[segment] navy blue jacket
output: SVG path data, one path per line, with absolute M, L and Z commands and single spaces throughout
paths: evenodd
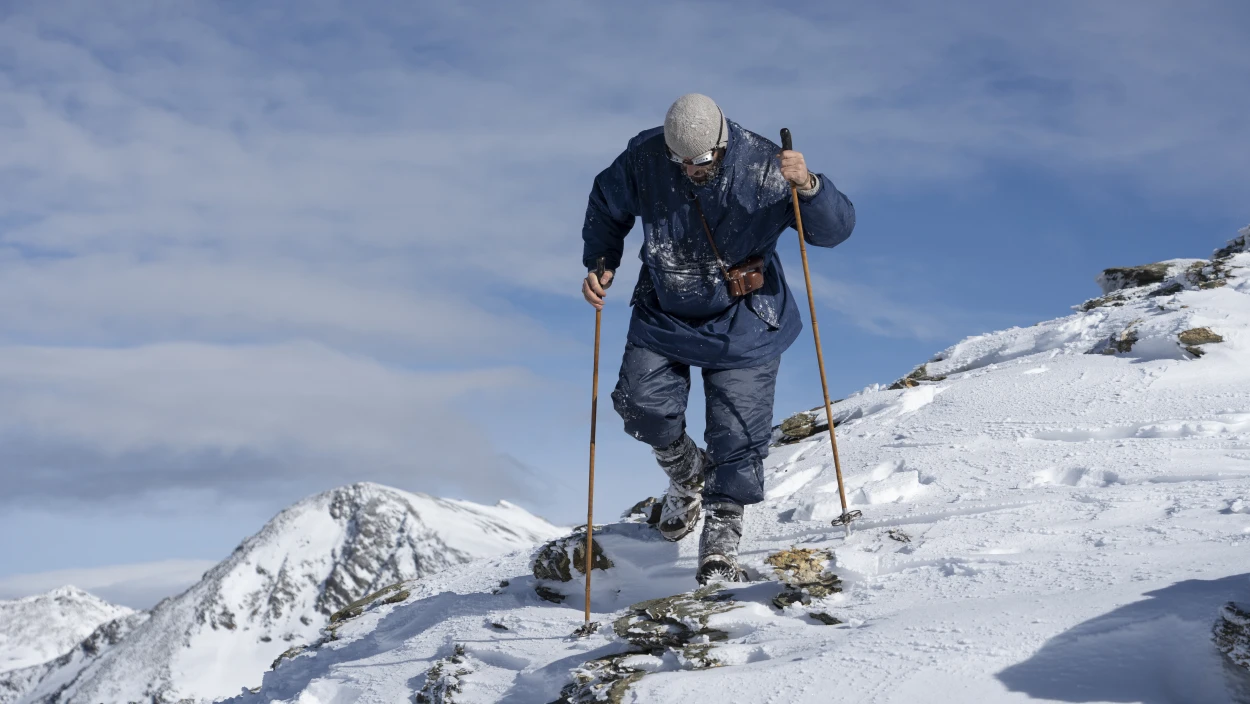
M 610 271 L 620 267 L 624 239 L 638 217 L 643 223 L 642 269 L 630 304 L 634 307 L 627 340 L 678 362 L 705 368 L 729 369 L 756 366 L 779 356 L 800 334 L 802 326 L 795 300 L 786 283 L 775 246 L 782 232 L 795 225 L 790 187 L 780 173 L 778 145 L 729 121 L 729 144 L 715 179 L 696 187 L 667 156 L 662 126 L 644 131 L 631 140 L 623 153 L 594 180 L 583 228 L 583 264 L 592 270 L 601 256 Z M 799 197 L 807 244 L 832 248 L 850 237 L 855 221 L 853 204 L 820 174 L 821 188 L 810 198 Z M 731 298 L 693 200 L 697 197 L 725 264 L 731 267 L 756 254 L 766 260 L 765 287 L 739 299 Z

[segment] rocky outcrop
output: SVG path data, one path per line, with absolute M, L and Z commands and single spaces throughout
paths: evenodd
M 792 548 L 772 554 L 765 561 L 773 567 L 775 575 L 785 586 L 784 590 L 772 600 L 775 607 L 783 609 L 792 604 L 799 603 L 810 606 L 813 599 L 821 599 L 842 591 L 840 578 L 828 571 L 834 556 L 827 550 Z
M 1105 270 L 1097 277 L 1096 282 L 1102 287 L 1104 295 L 1125 289 L 1151 285 L 1160 283 L 1167 279 L 1171 268 L 1169 264 L 1164 262 L 1140 266 L 1111 268 Z
M 613 634 L 630 644 L 626 652 L 590 660 L 573 671 L 573 681 L 564 687 L 556 704 L 580 704 L 594 702 L 618 703 L 623 701 L 629 687 L 650 672 L 675 668 L 688 670 L 707 669 L 722 664 L 712 655 L 713 644 L 728 639 L 728 634 L 709 625 L 710 617 L 740 607 L 730 595 L 721 592 L 721 585 L 716 584 L 688 593 L 642 602 L 631 606 L 626 614 L 613 622 Z
M 925 383 L 934 383 L 942 381 L 946 379 L 946 375 L 930 375 L 928 372 L 928 363 L 925 363 L 900 380 L 888 387 L 891 390 L 896 390 L 915 387 Z
M 1101 341 L 1086 353 L 1091 354 L 1115 355 L 1131 352 L 1134 346 L 1139 340 L 1138 334 L 1136 330 L 1136 320 L 1125 329 Z

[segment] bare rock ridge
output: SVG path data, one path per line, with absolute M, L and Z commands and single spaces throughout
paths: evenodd
M 523 548 L 564 532 L 507 501 L 491 507 L 411 493 L 369 483 L 359 483 L 307 498 L 280 513 L 183 594 L 162 601 L 150 613 L 129 615 L 102 625 L 73 650 L 52 662 L 0 675 L 0 704 L 110 704 L 116 702 L 207 702 L 258 684 L 264 672 L 283 652 L 316 639 L 332 615 L 358 599 L 394 583 L 428 576 L 454 565 Z

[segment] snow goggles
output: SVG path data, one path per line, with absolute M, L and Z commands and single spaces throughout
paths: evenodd
M 711 164 L 716 160 L 718 147 L 701 154 L 697 155 L 689 159 L 683 159 L 669 149 L 667 153 L 669 160 L 675 163 L 687 166 L 703 166 Z

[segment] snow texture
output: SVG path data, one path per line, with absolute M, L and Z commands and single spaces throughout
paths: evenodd
M 1245 685 L 1213 642 L 1213 628 L 1226 602 L 1250 598 L 1245 542 L 1250 538 L 1250 348 L 1249 230 L 1213 260 L 1166 267 L 1162 281 L 1119 289 L 1056 320 L 969 338 L 942 352 L 901 388 L 870 387 L 833 407 L 849 500 L 864 513 L 848 539 L 827 520 L 842 513 L 827 433 L 776 447 L 767 462 L 767 501 L 748 508 L 741 556 L 754 582 L 681 601 L 651 602 L 694 590 L 696 539 L 666 544 L 641 522 L 606 526 L 595 533 L 613 568 L 593 571 L 593 617 L 608 626 L 643 617 L 640 602 L 677 604 L 666 622 L 671 634 L 683 630 L 679 606 L 699 601 L 724 605 L 684 623 L 685 632 L 706 634 L 700 646 L 641 649 L 612 626 L 571 636 L 582 623 L 583 581 L 540 582 L 531 574 L 531 550 L 483 560 L 405 584 L 406 599 L 369 608 L 266 675 L 259 691 L 228 700 L 237 703 L 359 704 L 410 701 L 424 688 L 431 701 L 535 703 L 602 697 L 623 702 L 1124 702 L 1225 704 Z M 842 591 L 789 604 L 768 557 L 793 547 L 829 552 Z M 1179 334 L 1205 326 L 1224 342 L 1185 346 Z M 540 599 L 534 588 L 558 591 L 562 604 Z
M 31 667 L 45 663 L 69 652 L 102 624 L 133 613 L 129 608 L 111 604 L 72 586 L 65 586 L 44 594 L 11 601 L 0 601 L 0 673 Z
M 432 575 L 449 567 L 529 546 L 565 532 L 505 501 L 491 507 L 400 491 L 364 482 L 314 496 L 283 511 L 186 592 L 157 604 L 151 613 L 111 622 L 72 652 L 52 663 L 0 676 L 0 702 L 82 704 L 133 702 L 201 702 L 237 694 L 244 688 L 258 685 L 265 670 L 287 649 L 313 641 L 336 613 L 365 595 L 398 582 Z

